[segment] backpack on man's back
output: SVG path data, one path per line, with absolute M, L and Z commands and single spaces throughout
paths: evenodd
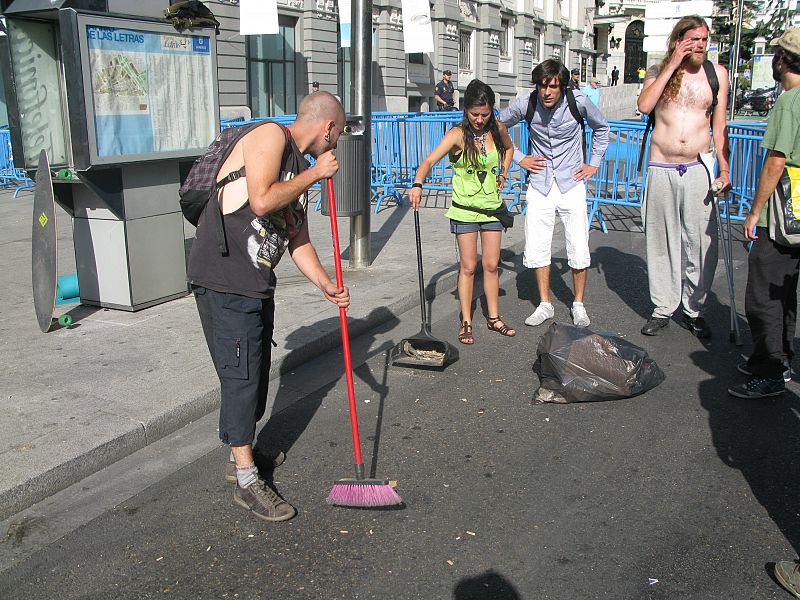
M 220 170 L 238 142 L 246 135 L 256 128 L 274 122 L 264 121 L 241 125 L 223 130 L 200 157 L 195 161 L 179 191 L 181 209 L 185 218 L 193 225 L 197 226 L 201 216 L 212 197 L 216 198 L 218 193 L 226 184 L 245 176 L 245 166 L 233 171 L 217 182 Z M 218 203 L 214 212 L 217 240 L 221 253 L 226 254 L 227 248 L 221 210 Z M 281 126 L 286 136 L 286 128 Z

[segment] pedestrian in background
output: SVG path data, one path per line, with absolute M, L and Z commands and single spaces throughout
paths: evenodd
M 591 262 L 588 242 L 589 232 L 586 196 L 586 183 L 596 172 L 602 161 L 609 139 L 609 125 L 600 111 L 582 92 L 569 89 L 570 75 L 562 63 L 548 58 L 531 72 L 535 90 L 514 100 L 500 114 L 500 120 L 509 128 L 530 115 L 529 130 L 530 156 L 515 149 L 514 160 L 530 173 L 526 201 L 524 266 L 534 269 L 540 302 L 533 314 L 526 319 L 525 325 L 537 326 L 554 316 L 554 308 L 550 301 L 550 273 L 552 240 L 556 213 L 564 225 L 568 263 L 572 271 L 574 298 L 571 311 L 574 325 L 587 326 L 591 323 L 584 305 L 587 270 Z M 591 158 L 585 160 L 583 121 L 593 130 Z M 529 104 L 535 101 L 535 110 L 529 114 Z M 579 115 L 573 114 L 573 106 Z
M 209 200 L 200 218 L 187 267 L 187 277 L 193 291 L 206 341 L 222 388 L 218 436 L 232 451 L 225 469 L 225 480 L 235 484 L 233 500 L 263 521 L 282 521 L 294 517 L 296 510 L 267 485 L 255 466 L 253 446 L 256 424 L 263 416 L 266 407 L 274 316 L 275 267 L 287 248 L 298 269 L 336 306 L 348 307 L 349 290 L 335 286 L 325 271 L 309 238 L 306 192 L 314 183 L 333 176 L 340 168 L 333 151 L 346 123 L 342 106 L 329 92 L 318 92 L 303 98 L 295 122 L 286 128 L 276 123 L 263 124 L 246 133 L 236 144 L 221 167 L 218 181 L 237 171 L 239 175 Z M 219 252 L 216 219 L 211 211 L 222 211 L 227 253 Z M 305 153 L 317 158 L 314 166 L 309 168 Z
M 616 86 L 618 83 L 619 75 L 619 71 L 618 69 L 615 65 L 611 73 L 611 86 Z
M 600 92 L 599 85 L 598 81 L 596 77 L 590 77 L 587 83 L 581 90 L 594 104 L 598 109 L 600 106 Z
M 645 67 L 641 66 L 637 70 L 637 75 L 639 86 L 639 92 L 642 91 L 647 72 Z
M 504 208 L 504 203 L 499 192 L 505 185 L 513 151 L 513 144 L 505 126 L 494 118 L 495 95 L 491 87 L 479 80 L 473 80 L 466 88 L 463 105 L 464 117 L 461 123 L 449 130 L 441 141 L 419 166 L 408 194 L 414 210 L 419 210 L 423 184 L 432 167 L 448 154 L 453 166 L 452 201 L 446 215 L 450 220 L 450 230 L 456 237 L 460 260 L 458 282 L 458 293 L 461 312 L 458 339 L 462 344 L 473 344 L 472 309 L 475 270 L 477 266 L 477 244 L 480 236 L 484 292 L 487 306 L 487 328 L 510 338 L 516 334 L 515 330 L 506 324 L 499 313 L 499 275 L 498 270 L 503 226 L 497 218 L 483 213 Z
M 785 389 L 785 381 L 790 380 L 797 309 L 797 288 L 800 269 L 800 246 L 784 246 L 769 237 L 768 203 L 787 167 L 800 167 L 800 28 L 791 28 L 770 43 L 775 49 L 772 64 L 773 78 L 782 84 L 785 91 L 772 109 L 761 145 L 768 150 L 750 212 L 743 225 L 745 238 L 754 242 L 748 257 L 748 276 L 745 297 L 745 311 L 752 335 L 753 349 L 748 360 L 738 366 L 738 370 L 749 377 L 746 383 L 730 388 L 729 393 L 735 397 L 755 399 L 781 395 Z M 800 590 L 800 578 L 795 570 L 795 591 Z
M 452 75 L 450 70 L 444 70 L 442 76 L 442 80 L 436 84 L 434 97 L 437 103 L 437 107 L 439 111 L 448 110 L 454 110 L 454 87 L 451 80 Z
M 571 70 L 570 75 L 569 84 L 569 88 L 573 90 L 580 90 L 580 73 L 579 69 L 575 68 Z
M 318 81 L 314 81 L 313 83 L 312 81 L 312 93 L 317 92 L 320 90 L 320 86 Z

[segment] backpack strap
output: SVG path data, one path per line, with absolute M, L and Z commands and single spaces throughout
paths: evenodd
M 572 89 L 568 88 L 564 91 L 566 92 L 566 97 L 569 109 L 574 118 L 581 126 L 582 136 L 581 143 L 583 154 L 584 164 L 588 163 L 587 159 L 586 136 L 585 121 L 578 108 Z
M 653 128 L 655 123 L 655 109 L 653 109 L 648 116 L 648 119 L 641 139 L 639 155 L 637 167 L 637 173 L 641 172 L 647 140 L 650 132 Z
M 719 81 L 714 65 L 710 60 L 703 61 L 703 68 L 712 91 L 712 96 L 711 111 L 712 115 L 718 103 Z M 655 107 L 648 116 L 647 122 L 640 146 L 639 158 L 638 161 L 637 172 L 641 171 L 645 149 L 647 139 L 650 132 L 653 128 L 655 123 Z
M 703 63 L 703 68 L 705 72 L 712 91 L 712 100 L 711 109 L 712 115 L 718 103 L 719 82 L 714 65 L 711 61 L 705 60 Z
M 537 102 L 538 96 L 538 92 L 536 88 L 534 88 L 529 97 L 528 105 L 526 111 L 525 120 L 530 128 L 535 113 Z
M 581 127 L 582 133 L 582 147 L 584 162 L 587 163 L 587 153 L 585 139 L 586 139 L 585 126 L 585 121 L 580 112 L 572 90 L 568 87 L 565 91 L 568 107 L 573 117 Z M 529 97 L 529 101 L 526 111 L 525 120 L 530 128 L 535 113 L 538 97 L 538 91 L 534 88 Z
M 245 165 L 237 170 L 231 172 L 223 178 L 216 182 L 216 187 L 213 193 L 217 200 L 217 210 L 214 211 L 214 217 L 217 241 L 221 254 L 227 254 L 227 243 L 222 212 L 220 202 L 224 186 L 233 181 L 245 176 Z M 284 134 L 286 143 L 284 154 L 290 150 L 290 146 L 291 134 L 287 127 L 279 123 L 272 121 L 267 121 L 252 125 L 246 132 L 239 137 L 229 150 L 232 151 L 233 147 L 237 143 L 253 130 L 263 125 L 273 123 L 279 126 Z

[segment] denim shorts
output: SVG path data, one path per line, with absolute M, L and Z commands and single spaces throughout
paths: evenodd
M 454 234 L 471 233 L 482 231 L 502 231 L 503 227 L 501 223 L 496 220 L 484 222 L 466 222 L 450 219 L 450 232 Z

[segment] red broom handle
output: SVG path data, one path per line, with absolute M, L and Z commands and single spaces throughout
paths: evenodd
M 355 465 L 362 465 L 362 458 L 353 380 L 349 336 L 346 312 L 346 308 L 340 307 L 339 312 L 343 352 L 349 404 L 349 411 L 354 449 Z M 327 189 L 329 205 L 329 211 L 333 243 L 336 284 L 340 288 L 344 287 L 343 280 L 335 202 L 334 184 L 332 178 L 327 178 Z

